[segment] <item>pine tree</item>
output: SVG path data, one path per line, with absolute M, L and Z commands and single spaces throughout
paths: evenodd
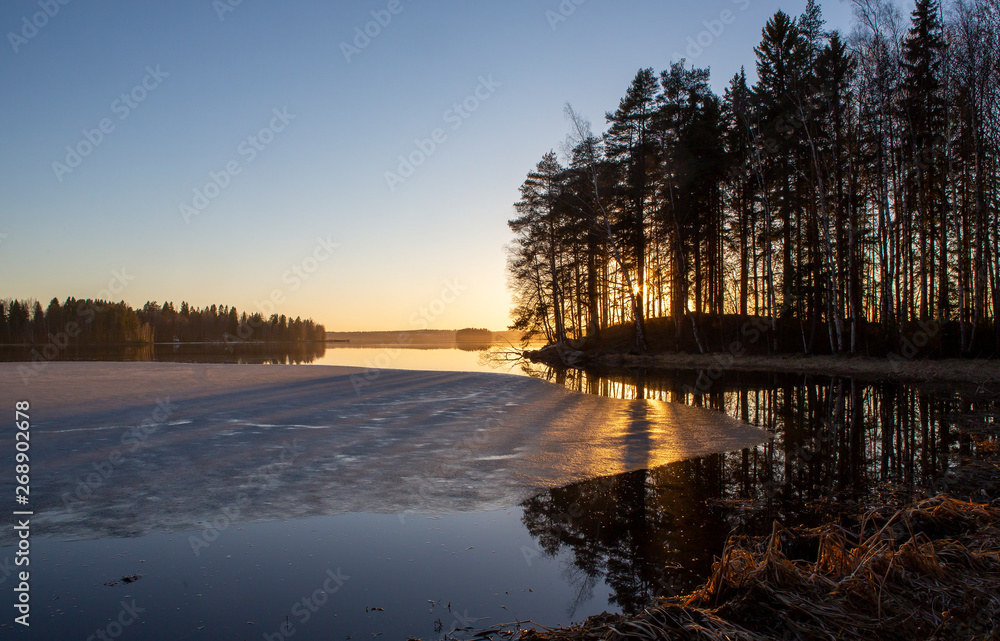
M 539 315 L 550 342 L 563 342 L 566 338 L 564 311 L 564 301 L 561 284 L 561 254 L 563 227 L 561 202 L 563 197 L 562 178 L 563 172 L 554 151 L 545 154 L 520 188 L 521 198 L 515 205 L 518 217 L 508 221 L 508 225 L 517 236 L 516 243 L 520 246 L 516 254 L 521 260 L 520 279 L 534 285 L 533 297 L 538 301 L 536 306 L 527 308 L 528 318 Z M 548 315 L 552 315 L 552 327 L 548 327 Z
M 820 5 L 814 0 L 808 0 L 806 7 L 803 13 L 799 18 L 797 22 L 798 27 L 804 39 L 812 51 L 812 58 L 819 54 L 823 42 L 830 36 L 824 30 L 825 20 L 822 16 L 822 11 Z
M 565 187 L 567 214 L 575 223 L 584 246 L 585 286 L 586 336 L 596 339 L 600 334 L 603 303 L 605 299 L 602 274 L 606 268 L 607 255 L 605 234 L 601 222 L 600 208 L 591 181 L 591 160 L 599 154 L 600 140 L 593 136 L 589 136 L 573 146 Z M 608 172 L 597 169 L 598 181 L 605 183 L 610 182 Z M 610 188 L 604 191 L 612 192 Z
M 621 215 L 621 226 L 624 245 L 630 249 L 627 259 L 631 262 L 635 276 L 632 290 L 629 294 L 635 326 L 635 349 L 640 352 L 647 351 L 645 331 L 646 260 L 647 238 L 646 227 L 650 201 L 653 194 L 658 163 L 654 126 L 657 107 L 658 82 L 652 67 L 638 71 L 616 112 L 605 114 L 609 127 L 605 135 L 605 151 L 607 158 L 621 167 L 623 187 L 618 205 Z
M 941 321 L 948 312 L 947 263 L 947 234 L 943 152 L 946 122 L 941 77 L 943 54 L 945 46 L 939 15 L 940 8 L 937 0 L 917 0 L 911 19 L 912 25 L 903 44 L 904 95 L 902 102 L 904 121 L 904 150 L 908 158 L 906 196 L 908 213 L 918 225 L 918 247 L 921 263 L 919 271 L 920 285 L 920 318 L 926 320 L 936 315 Z
M 0 299 L 0 344 L 3 344 L 13 342 L 10 337 L 8 323 L 7 308 L 4 301 Z
M 738 282 L 737 297 L 738 311 L 741 317 L 747 316 L 751 298 L 751 271 L 756 274 L 757 255 L 755 237 L 757 230 L 754 202 L 755 186 L 752 154 L 753 134 L 750 130 L 751 116 L 751 93 L 747 84 L 745 71 L 743 68 L 732 78 L 724 94 L 722 110 L 724 125 L 728 175 L 727 179 L 729 199 L 727 205 L 731 216 L 728 238 L 730 248 L 735 247 L 738 257 Z M 759 297 L 759 284 L 755 277 L 753 284 L 754 315 L 760 314 Z
M 795 223 L 800 214 L 801 200 L 800 187 L 797 183 L 802 168 L 795 163 L 802 155 L 798 102 L 807 65 L 801 32 L 792 19 L 780 10 L 767 23 L 762 32 L 762 41 L 756 48 L 758 81 L 754 88 L 761 149 L 760 153 L 765 189 L 773 211 L 781 222 L 781 316 L 787 317 L 796 311 L 801 315 L 803 311 L 801 297 L 802 289 L 797 257 L 800 250 L 798 239 L 800 231 Z M 775 316 L 779 310 L 771 309 L 771 314 Z
M 655 88 L 650 69 L 639 71 L 608 123 L 603 156 L 587 124 L 568 109 L 574 125 L 570 166 L 560 172 L 555 232 L 540 225 L 512 251 L 512 279 L 536 288 L 520 287 L 518 313 L 557 334 L 553 299 L 559 297 L 562 322 L 568 334 L 592 333 L 611 324 L 634 322 L 638 347 L 647 318 L 670 313 L 677 321 L 690 306 L 692 320 L 704 313 L 710 348 L 717 347 L 715 327 L 731 327 L 724 314 L 768 316 L 771 349 L 822 351 L 828 334 L 830 352 L 914 354 L 914 319 L 944 322 L 923 354 L 991 353 L 1000 343 L 1000 96 L 1000 10 L 995 0 L 960 0 L 945 22 L 937 0 L 918 0 L 906 33 L 890 0 L 853 0 L 860 26 L 850 42 L 826 30 L 818 3 L 811 0 L 797 21 L 780 12 L 767 21 L 757 53 L 758 82 L 750 90 L 744 73 L 733 77 L 721 102 L 707 87 L 707 71 L 672 64 Z
M 821 222 L 827 231 L 831 225 L 834 230 L 829 240 L 836 250 L 826 267 L 830 274 L 834 318 L 827 322 L 839 323 L 842 317 L 850 317 L 850 352 L 856 351 L 856 339 L 859 321 L 863 313 L 861 274 L 864 267 L 860 251 L 864 230 L 858 215 L 856 178 L 852 170 L 851 153 L 855 150 L 853 105 L 854 101 L 853 83 L 855 79 L 856 61 L 837 32 L 830 35 L 829 43 L 818 53 L 815 61 L 821 109 L 817 107 L 817 136 L 820 147 L 822 171 L 826 185 L 824 197 L 828 203 L 827 220 Z M 836 352 L 846 349 L 838 328 Z
M 657 123 L 664 169 L 661 184 L 661 220 L 673 242 L 674 299 L 672 306 L 677 329 L 681 328 L 681 319 L 687 314 L 691 279 L 694 285 L 693 301 L 695 312 L 724 313 L 723 293 L 721 183 L 725 170 L 720 101 L 708 85 L 709 73 L 707 69 L 686 69 L 682 60 L 661 75 L 662 93 Z M 705 349 L 693 317 L 692 326 L 700 351 Z

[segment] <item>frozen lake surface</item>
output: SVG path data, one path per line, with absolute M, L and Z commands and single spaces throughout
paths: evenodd
M 0 363 L 0 402 L 11 410 L 18 399 L 31 402 L 33 571 L 38 629 L 85 637 L 116 616 L 124 594 L 143 599 L 149 606 L 126 638 L 203 638 L 244 638 L 278 631 L 280 620 L 303 623 L 298 600 L 324 588 L 328 572 L 352 577 L 297 629 L 300 639 L 384 634 L 432 637 L 449 632 L 466 618 L 532 619 L 547 625 L 563 624 L 608 609 L 608 588 L 602 584 L 578 585 L 563 575 L 567 565 L 557 556 L 545 556 L 523 526 L 522 503 L 548 490 L 593 478 L 652 468 L 706 454 L 749 448 L 767 439 L 764 432 L 719 412 L 653 400 L 622 400 L 575 393 L 540 380 L 503 374 L 212 364 L 52 362 L 24 385 L 16 363 Z M 107 579 L 141 573 L 138 583 L 104 586 Z M 12 529 L 4 528 L 1 553 L 9 558 Z M 10 430 L 0 437 L 0 449 L 14 452 Z M 10 474 L 0 480 L 3 496 L 14 494 Z

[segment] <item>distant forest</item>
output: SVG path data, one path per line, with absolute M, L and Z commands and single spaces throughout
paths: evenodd
M 521 186 L 507 265 L 515 301 L 511 328 L 543 335 L 551 342 L 587 339 L 593 344 L 611 326 L 631 327 L 637 351 L 647 351 L 650 325 L 660 345 L 679 350 L 872 354 L 992 355 L 1000 344 L 1000 53 L 1000 0 L 918 1 L 907 20 L 886 0 L 853 0 L 856 22 L 852 35 L 826 31 L 819 4 L 809 1 L 801 17 L 778 12 L 766 22 L 756 52 L 756 81 L 749 85 L 745 69 L 731 78 L 721 98 L 709 86 L 709 71 L 677 60 L 658 75 L 652 68 L 639 70 L 600 136 L 567 104 L 571 135 L 562 156 L 547 152 Z
M 235 307 L 212 305 L 203 309 L 196 308 L 183 301 L 178 309 L 171 303 L 148 302 L 137 311 L 123 302 L 113 303 L 100 300 L 80 300 L 69 297 L 61 303 L 54 297 L 44 310 L 38 301 L 0 300 L 0 344 L 44 344 L 55 342 L 59 348 L 69 343 L 81 345 L 101 345 L 181 341 L 188 342 L 244 341 L 249 342 L 290 342 L 325 341 L 325 328 L 311 320 L 293 319 L 273 313 L 268 319 L 257 313 L 239 313 Z
M 327 332 L 326 337 L 328 341 L 356 346 L 405 346 L 413 348 L 426 348 L 435 349 L 455 347 L 460 349 L 477 350 L 486 349 L 496 343 L 505 343 L 512 344 L 522 340 L 521 332 L 496 332 L 483 328 L 464 328 L 457 330 L 435 330 L 429 329 L 415 330 L 381 331 L 335 331 Z

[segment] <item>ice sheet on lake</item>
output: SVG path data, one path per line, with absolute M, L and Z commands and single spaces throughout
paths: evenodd
M 492 509 L 515 505 L 538 490 L 598 476 L 651 467 L 704 454 L 736 450 L 762 442 L 767 434 L 718 412 L 657 401 L 625 401 L 575 393 L 542 381 L 511 375 L 387 370 L 374 372 L 351 368 L 192 364 L 52 362 L 24 385 L 14 363 L 0 363 L 0 407 L 13 408 L 15 400 L 31 401 L 31 508 L 35 510 L 35 533 L 84 538 L 194 529 L 206 524 L 281 519 L 348 512 L 433 513 Z M 13 453 L 12 430 L 2 431 L 0 451 Z M 13 495 L 12 474 L 0 476 L 0 494 Z

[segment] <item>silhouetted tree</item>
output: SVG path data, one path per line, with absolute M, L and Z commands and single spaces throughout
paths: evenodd
M 551 338 L 593 336 L 613 325 L 633 325 L 636 349 L 647 347 L 646 319 L 663 318 L 655 324 L 660 348 L 669 327 L 677 349 L 717 350 L 748 336 L 757 350 L 923 355 L 992 354 L 1000 345 L 1000 107 L 1000 7 L 995 0 L 954 0 L 946 13 L 937 0 L 916 0 L 908 31 L 891 0 L 852 0 L 858 27 L 849 38 L 827 31 L 818 1 L 810 0 L 798 19 L 779 11 L 764 26 L 756 53 L 757 82 L 749 88 L 744 72 L 732 77 L 721 100 L 710 88 L 708 71 L 673 62 L 658 78 L 648 67 L 636 73 L 602 137 L 594 136 L 585 120 L 567 107 L 573 128 L 564 169 L 552 156 L 551 176 L 559 194 L 550 200 L 553 225 L 526 235 L 513 248 L 509 266 L 516 297 L 515 328 L 534 327 Z

